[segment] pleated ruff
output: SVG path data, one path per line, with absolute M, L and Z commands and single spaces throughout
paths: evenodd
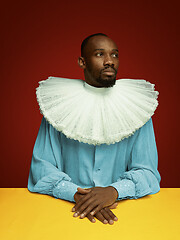
M 77 140 L 80 142 L 96 145 L 105 144 L 113 144 L 122 140 L 132 135 L 136 130 L 140 128 L 150 119 L 158 105 L 157 97 L 158 97 L 159 92 L 154 90 L 154 85 L 144 80 L 132 79 L 119 79 L 113 87 L 109 88 L 97 88 L 89 85 L 81 79 L 72 79 L 56 77 L 50 77 L 47 79 L 39 82 L 39 87 L 36 88 L 36 94 L 40 109 L 40 111 L 46 119 L 56 130 L 61 132 L 71 139 Z

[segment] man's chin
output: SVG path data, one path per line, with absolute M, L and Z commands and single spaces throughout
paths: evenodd
M 115 79 L 113 78 L 114 79 L 108 78 L 104 79 L 102 78 L 98 78 L 100 79 L 95 80 L 103 86 L 101 87 L 113 87 L 114 86 L 116 82 L 116 77 Z

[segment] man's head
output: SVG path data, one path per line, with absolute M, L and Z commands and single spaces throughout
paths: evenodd
M 97 33 L 89 36 L 85 39 L 83 41 L 81 45 L 81 57 L 78 58 L 78 63 L 81 68 L 84 69 L 85 81 L 89 84 L 96 87 L 111 87 L 115 84 L 116 80 L 117 70 L 118 72 L 119 62 L 118 49 L 116 43 L 106 35 L 101 33 Z

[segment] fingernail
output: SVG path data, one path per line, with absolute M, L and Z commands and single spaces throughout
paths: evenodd
M 78 213 L 74 213 L 74 215 L 72 216 L 77 217 L 78 215 Z
M 81 214 L 80 217 L 83 218 L 84 216 L 84 214 Z
M 113 224 L 114 222 L 115 221 L 111 220 L 110 219 L 109 224 Z
M 106 224 L 109 222 L 106 220 L 103 221 L 105 225 Z
M 94 219 L 92 219 L 92 222 L 95 223 L 97 221 Z
M 75 208 L 72 208 L 72 212 L 76 211 L 75 210 Z
M 114 220 L 117 221 L 119 219 L 116 217 L 114 217 Z
M 94 215 L 94 212 L 89 213 L 92 215 Z

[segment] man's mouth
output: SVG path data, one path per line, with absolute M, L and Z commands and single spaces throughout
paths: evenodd
M 115 73 L 115 71 L 111 68 L 109 68 L 102 71 L 102 73 L 106 75 L 114 75 Z
M 115 70 L 111 68 L 107 68 L 105 69 L 101 72 L 110 73 L 115 73 Z
M 114 75 L 116 73 L 113 71 L 103 71 L 103 74 L 108 75 Z

